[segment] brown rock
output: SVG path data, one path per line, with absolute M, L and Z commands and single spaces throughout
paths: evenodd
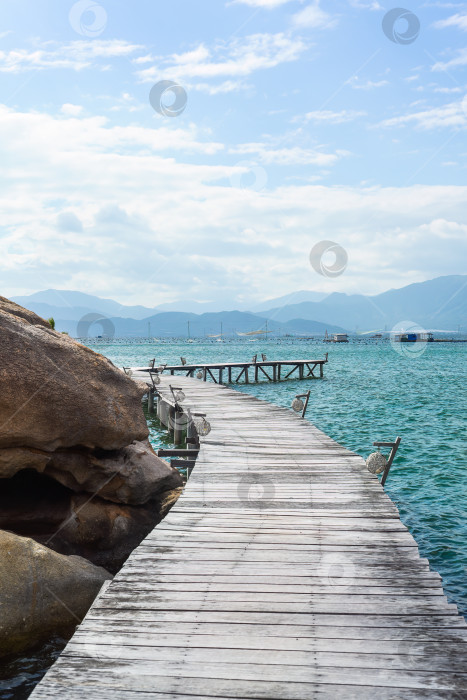
M 137 442 L 115 451 L 96 451 L 92 454 L 83 452 L 79 453 L 61 452 L 53 455 L 49 464 L 45 467 L 44 472 L 74 491 L 98 494 L 101 498 L 118 503 L 140 505 L 155 497 L 159 492 L 179 486 L 182 482 L 179 472 L 155 454 L 147 441 Z
M 120 449 L 134 441 L 147 439 L 148 431 L 141 407 L 141 398 L 143 389 L 105 358 L 67 336 L 54 331 L 37 316 L 2 298 L 0 302 L 0 378 L 2 389 L 0 396 L 0 447 L 28 447 L 50 452 L 78 445 L 90 449 L 100 448 L 110 450 Z
M 4 656 L 15 653 L 39 643 L 54 634 L 68 635 L 84 616 L 104 582 L 112 577 L 108 572 L 79 557 L 58 554 L 29 539 L 0 530 L 0 557 L 2 564 L 0 576 L 0 655 Z
M 51 477 L 73 491 L 97 494 L 102 498 L 115 502 L 137 505 L 143 504 L 160 492 L 180 486 L 182 482 L 179 472 L 155 454 L 148 441 L 134 443 L 118 450 L 109 451 L 97 450 L 92 451 L 81 449 L 56 452 L 52 453 L 30 448 L 8 448 L 0 449 L 0 478 L 10 478 L 24 469 L 32 469 Z
M 113 573 L 117 572 L 131 553 L 162 519 L 179 496 L 181 489 L 175 489 L 164 493 L 142 506 L 135 506 L 112 503 L 96 497 L 90 500 L 85 494 L 76 494 L 71 498 L 69 515 L 51 537 L 46 538 L 47 546 L 64 553 L 79 553 L 97 565 L 102 566 Z M 165 513 L 161 512 L 165 507 Z
M 50 329 L 50 325 L 47 321 L 31 311 L 0 295 L 0 309 L 6 313 L 9 313 L 22 319 L 33 325 L 38 325 Z

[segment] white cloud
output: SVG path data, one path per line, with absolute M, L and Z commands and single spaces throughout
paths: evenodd
M 432 108 L 384 120 L 380 125 L 384 127 L 403 126 L 409 124 L 413 124 L 418 128 L 427 130 L 446 127 L 450 128 L 457 127 L 461 128 L 467 126 L 467 100 L 451 103 L 440 107 Z
M 365 2 L 360 0 L 348 0 L 351 7 L 359 9 L 365 9 L 375 11 L 382 10 L 383 8 L 377 0 L 370 0 L 369 2 Z
M 159 128 L 113 127 L 103 117 L 75 118 L 34 113 L 20 113 L 0 108 L 0 156 L 5 176 L 0 198 L 2 211 L 0 257 L 3 292 L 10 295 L 18 290 L 48 288 L 84 289 L 102 296 L 118 296 L 120 301 L 152 304 L 176 298 L 216 299 L 234 305 L 244 298 L 251 300 L 324 284 L 324 291 L 350 291 L 373 292 L 438 275 L 456 272 L 466 254 L 467 188 L 418 186 L 399 188 L 300 185 L 286 184 L 258 192 L 228 184 L 236 168 L 218 162 L 223 151 L 193 127 L 184 130 L 172 123 Z M 335 280 L 317 279 L 309 267 L 308 254 L 317 237 L 337 241 L 348 250 L 351 262 L 345 274 Z M 301 159 L 306 151 L 272 147 L 271 163 Z M 266 146 L 252 143 L 239 146 L 245 155 L 264 154 Z M 183 150 L 207 152 L 203 163 L 194 165 Z M 210 151 L 218 154 L 217 164 L 209 164 Z M 317 148 L 310 155 L 320 157 Z
M 338 19 L 321 9 L 319 0 L 315 0 L 302 10 L 293 16 L 292 21 L 295 26 L 301 28 L 321 28 L 334 26 Z
M 440 29 L 452 27 L 457 27 L 463 31 L 467 31 L 467 15 L 463 15 L 458 13 L 446 19 L 435 22 L 433 26 L 436 28 Z
M 8 51 L 0 51 L 0 72 L 17 73 L 32 70 L 57 69 L 70 69 L 78 71 L 95 66 L 100 59 L 127 57 L 142 49 L 142 46 L 121 40 L 110 40 L 106 41 L 96 40 L 89 41 L 82 40 L 71 42 L 67 44 L 58 44 L 54 42 L 46 42 L 41 47 L 32 49 L 16 49 Z
M 254 7 L 266 9 L 274 9 L 291 1 L 292 0 L 233 0 L 232 4 L 242 4 Z
M 319 167 L 328 167 L 336 163 L 338 159 L 350 154 L 346 151 L 337 151 L 333 153 L 327 153 L 314 149 L 301 148 L 297 146 L 289 147 L 276 147 L 263 143 L 244 143 L 228 150 L 231 153 L 256 156 L 262 165 L 270 165 L 274 164 L 281 165 L 315 165 Z
M 346 82 L 354 89 L 363 90 L 367 90 L 367 91 L 382 87 L 383 87 L 389 84 L 387 80 L 382 80 L 376 81 L 368 80 L 365 82 L 360 82 L 360 78 L 358 76 L 354 76 Z
M 467 49 L 464 48 L 458 51 L 456 57 L 444 62 L 440 61 L 436 63 L 432 66 L 432 71 L 444 71 L 448 70 L 452 68 L 462 67 L 467 65 Z
M 78 116 L 82 113 L 83 109 L 82 105 L 77 105 L 68 103 L 64 103 L 66 104 L 63 104 L 60 111 L 65 115 L 68 116 Z
M 271 34 L 262 33 L 249 36 L 241 39 L 235 38 L 227 42 L 219 42 L 214 48 L 210 49 L 201 44 L 194 49 L 182 54 L 176 54 L 155 60 L 156 65 L 136 72 L 142 82 L 153 82 L 169 74 L 173 80 L 186 81 L 192 79 L 213 80 L 221 78 L 239 78 L 248 76 L 256 71 L 275 67 L 280 64 L 297 60 L 307 47 L 301 38 L 289 36 L 283 33 Z
M 464 90 L 460 87 L 439 87 L 439 86 L 434 88 L 434 92 L 436 93 L 447 94 L 458 94 L 464 92 L 466 92 L 467 90 Z
M 313 111 L 309 112 L 302 116 L 295 117 L 292 121 L 295 122 L 304 122 L 306 123 L 311 122 L 331 124 L 340 124 L 356 120 L 367 115 L 365 111 L 347 110 L 345 109 L 340 111 L 323 110 Z

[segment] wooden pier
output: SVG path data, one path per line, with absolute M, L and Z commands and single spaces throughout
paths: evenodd
M 274 382 L 291 378 L 300 379 L 318 378 L 315 372 L 319 372 L 319 377 L 324 378 L 324 366 L 328 361 L 328 354 L 321 360 L 277 360 L 257 359 L 256 355 L 250 362 L 244 362 L 193 364 L 182 363 L 178 365 L 164 365 L 164 372 L 169 372 L 172 376 L 180 372 L 191 378 L 200 371 L 200 378 L 206 381 L 210 378 L 214 383 L 250 383 L 253 379 L 254 383 L 265 378 L 269 381 Z M 149 371 L 154 368 L 146 368 L 145 371 Z
M 377 478 L 368 472 L 361 457 L 351 453 L 297 415 L 221 385 L 178 376 L 177 382 L 187 397 L 183 404 L 207 416 L 213 430 L 201 439 L 196 465 L 180 499 L 162 523 L 137 547 L 113 581 L 103 590 L 60 657 L 30 697 L 34 700 L 193 700 L 200 699 L 353 700 L 461 700 L 467 697 L 467 624 L 445 597 L 440 577 L 419 554 L 416 542 L 400 520 L 396 506 L 384 492 Z M 160 392 L 170 400 L 169 377 L 162 377 Z

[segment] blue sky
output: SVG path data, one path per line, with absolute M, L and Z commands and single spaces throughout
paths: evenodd
M 0 261 L 4 294 L 11 296 L 51 287 L 86 291 L 127 303 L 155 304 L 187 298 L 219 302 L 225 309 L 302 289 L 372 293 L 441 275 L 465 273 L 467 230 L 466 145 L 467 107 L 467 3 L 404 2 L 405 16 L 383 29 L 383 19 L 397 5 L 371 0 L 302 1 L 298 0 L 171 0 L 101 1 L 17 0 L 3 4 L 0 37 L 0 107 L 1 191 Z M 317 274 L 308 261 L 311 247 L 321 240 L 333 240 L 348 251 L 346 273 L 330 279 Z M 150 89 L 162 81 L 174 81 L 185 108 L 177 117 L 159 113 L 149 102 Z M 174 93 L 163 95 L 161 112 L 167 111 Z

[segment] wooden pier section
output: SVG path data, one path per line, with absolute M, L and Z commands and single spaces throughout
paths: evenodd
M 182 404 L 205 414 L 213 430 L 201 440 L 196 465 L 180 499 L 167 516 L 134 551 L 112 582 L 102 591 L 60 657 L 31 695 L 32 700 L 194 700 L 199 699 L 354 700 L 461 700 L 467 698 L 467 624 L 443 593 L 441 578 L 420 555 L 415 541 L 400 520 L 398 510 L 359 456 L 351 453 L 290 410 L 274 406 L 221 385 L 178 376 L 177 381 L 187 398 Z M 161 394 L 169 397 L 169 377 L 162 377 Z
M 170 365 L 165 365 L 163 370 L 171 375 L 181 372 L 189 377 L 193 377 L 197 371 L 202 373 L 202 379 L 206 382 L 209 378 L 215 383 L 244 383 L 257 382 L 261 379 L 274 382 L 289 378 L 298 379 L 316 378 L 319 371 L 319 377 L 324 378 L 324 366 L 328 361 L 328 354 L 321 360 L 313 360 L 307 359 L 303 360 L 260 360 L 255 357 L 249 362 L 231 362 L 190 364 Z

